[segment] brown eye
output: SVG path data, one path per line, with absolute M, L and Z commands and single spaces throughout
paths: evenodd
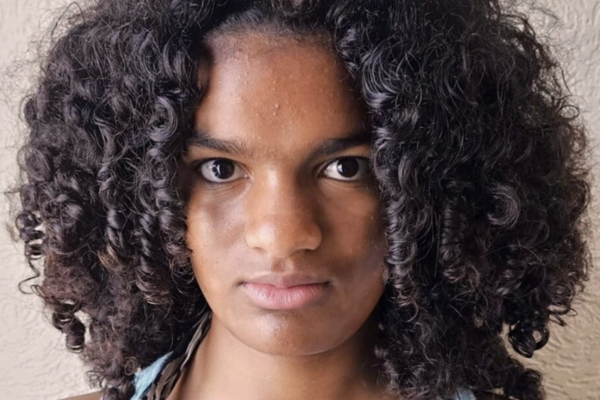
M 246 176 L 245 172 L 237 164 L 230 160 L 221 158 L 222 159 L 212 159 L 202 162 L 199 169 L 203 178 L 208 181 L 214 183 L 226 183 Z
M 326 166 L 323 173 L 332 179 L 344 181 L 357 181 L 365 178 L 369 172 L 369 160 L 361 157 L 343 157 L 333 161 Z

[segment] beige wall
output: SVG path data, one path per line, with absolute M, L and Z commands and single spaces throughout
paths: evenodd
M 600 400 L 600 271 L 593 271 L 582 302 L 578 302 L 575 306 L 579 315 L 568 320 L 569 326 L 562 328 L 552 325 L 552 336 L 548 345 L 537 353 L 529 363 L 545 373 L 545 385 L 549 400 Z M 593 146 L 597 148 L 600 134 L 600 0 L 540 0 L 539 4 L 547 7 L 555 12 L 561 21 L 553 27 L 548 19 L 541 18 L 537 19 L 542 32 L 548 33 L 551 41 L 560 44 L 562 59 L 565 64 L 566 79 L 572 92 L 582 109 L 582 118 L 587 125 L 593 141 Z M 600 224 L 600 220 L 597 216 L 600 204 L 600 187 L 596 184 L 593 195 L 594 231 Z M 600 236 L 596 235 L 590 241 L 594 263 L 600 267 Z M 598 175 L 599 170 L 598 163 L 600 153 L 596 148 L 594 160 L 594 175 Z
M 85 382 L 83 367 L 76 356 L 64 350 L 63 339 L 50 325 L 36 297 L 19 294 L 15 284 L 29 274 L 23 261 L 22 248 L 12 242 L 3 228 L 0 232 L 0 252 L 3 256 L 0 275 L 0 398 L 15 400 L 50 400 L 90 391 Z M 36 46 L 27 45 L 31 39 L 40 39 L 61 6 L 68 4 L 69 0 L 0 0 L 0 130 L 0 186 L 3 190 L 14 182 L 15 170 L 14 160 L 18 134 L 23 128 L 17 117 L 19 94 L 29 85 L 26 79 L 32 66 L 23 59 L 35 57 Z M 554 329 L 551 341 L 531 362 L 546 374 L 545 383 L 550 400 L 600 400 L 600 273 L 593 273 L 584 301 L 577 307 L 579 315 L 569 320 L 570 326 L 565 329 Z M 539 23 L 554 41 L 562 42 L 568 81 L 583 110 L 582 116 L 596 141 L 600 136 L 600 33 L 600 0 L 545 0 L 541 4 L 548 6 L 558 14 L 562 22 L 551 29 L 547 19 L 539 18 Z M 0 216 L 3 227 L 7 220 L 8 204 L 0 198 Z M 598 260 L 600 248 L 597 240 L 592 242 L 594 258 Z

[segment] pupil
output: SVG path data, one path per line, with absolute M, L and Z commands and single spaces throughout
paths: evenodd
M 226 179 L 232 176 L 234 171 L 234 167 L 232 163 L 227 162 L 223 160 L 217 160 L 213 162 L 211 169 L 214 175 L 220 179 Z
M 337 169 L 340 174 L 346 177 L 351 177 L 355 175 L 358 171 L 359 169 L 358 161 L 354 159 L 350 158 L 346 158 L 348 159 L 343 159 L 339 161 Z

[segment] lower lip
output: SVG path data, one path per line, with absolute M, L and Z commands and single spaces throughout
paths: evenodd
M 291 310 L 298 309 L 312 305 L 320 299 L 325 293 L 326 283 L 300 285 L 284 288 L 279 288 L 272 285 L 266 284 L 247 282 L 243 286 L 251 301 L 261 308 L 273 310 Z

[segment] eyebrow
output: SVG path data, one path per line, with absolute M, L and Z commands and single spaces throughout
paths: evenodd
M 207 148 L 233 155 L 242 156 L 250 158 L 257 158 L 255 152 L 244 143 L 237 141 L 220 139 L 213 137 L 205 130 L 196 128 L 192 137 L 188 143 L 191 146 Z M 327 156 L 350 148 L 367 145 L 371 145 L 371 133 L 364 131 L 358 131 L 346 137 L 336 138 L 324 140 L 320 145 L 311 151 L 308 157 L 310 159 Z

